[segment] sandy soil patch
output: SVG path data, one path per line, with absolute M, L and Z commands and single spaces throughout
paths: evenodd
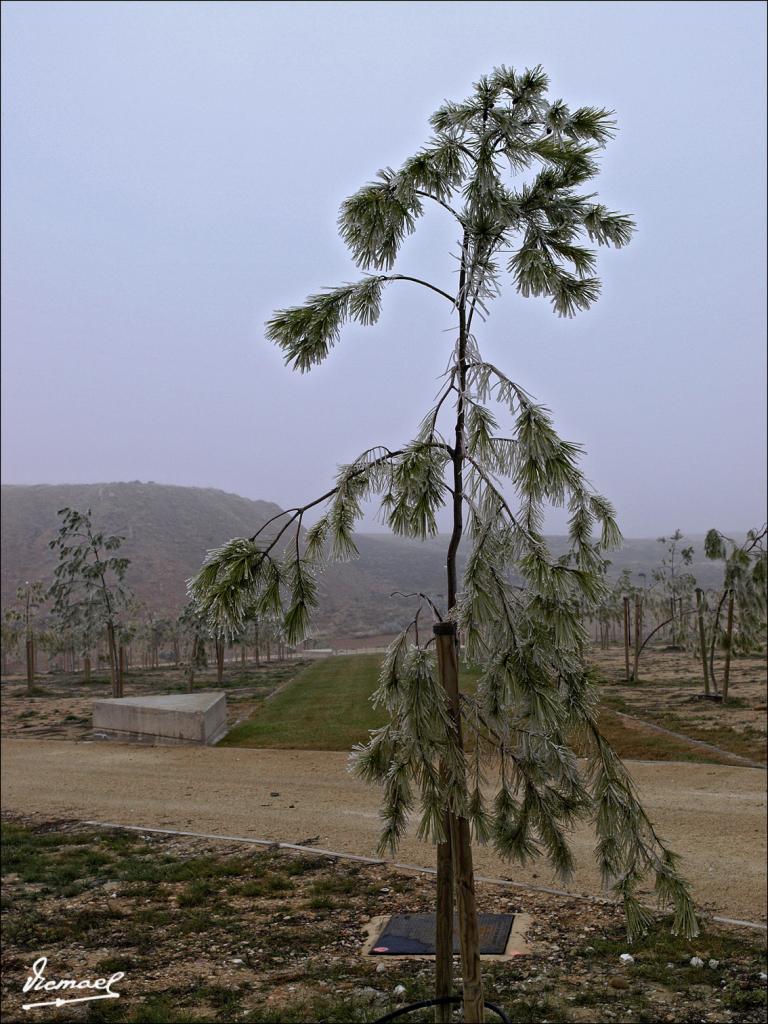
M 379 831 L 377 792 L 353 779 L 346 770 L 348 756 L 339 752 L 281 751 L 229 748 L 145 747 L 108 743 L 5 739 L 2 745 L 2 797 L 6 811 L 271 839 L 373 856 Z M 762 770 L 715 765 L 647 764 L 630 764 L 641 795 L 660 834 L 685 858 L 684 871 L 692 881 L 698 905 L 714 913 L 753 920 L 765 920 L 766 892 L 766 776 Z M 476 866 L 478 873 L 541 885 L 558 884 L 544 863 L 527 869 L 511 868 L 488 849 L 476 849 Z M 578 869 L 571 886 L 573 892 L 601 893 L 600 879 L 593 863 L 594 836 L 584 825 L 572 835 Z M 434 865 L 434 849 L 418 841 L 411 830 L 399 851 L 399 861 L 428 866 Z

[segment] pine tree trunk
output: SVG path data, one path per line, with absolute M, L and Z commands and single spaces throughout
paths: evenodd
M 84 683 L 90 683 L 91 677 L 91 661 L 90 654 L 85 654 L 83 661 Z
M 464 1021 L 476 1024 L 484 1023 L 484 1001 L 480 966 L 478 921 L 474 889 L 474 877 L 469 822 L 447 810 L 450 821 L 451 857 L 458 909 L 462 972 Z M 446 559 L 448 612 L 453 611 L 457 602 L 457 554 L 463 531 L 465 432 L 465 396 L 467 383 L 467 349 L 469 338 L 465 290 L 467 278 L 467 234 L 465 230 L 462 248 L 458 295 L 459 330 L 457 360 L 457 397 L 454 447 L 451 452 L 453 476 L 453 526 Z M 456 726 L 459 757 L 463 757 L 463 748 L 458 667 L 458 643 L 455 624 L 442 622 L 435 627 L 441 681 L 447 695 Z M 444 918 L 440 930 L 442 938 L 447 937 L 449 912 L 452 939 L 452 901 L 437 904 L 437 919 Z M 439 977 L 443 980 L 447 974 L 447 959 L 452 956 L 452 942 L 436 949 L 436 961 L 441 962 Z M 438 875 L 438 897 L 447 893 L 447 884 L 444 878 Z M 444 855 L 438 862 L 438 869 L 447 867 L 447 859 Z M 438 997 L 451 993 L 435 989 Z
M 625 665 L 625 678 L 628 683 L 630 680 L 630 626 L 629 601 L 629 597 L 625 596 L 623 599 L 623 621 L 624 643 Z
M 725 703 L 728 697 L 729 681 L 733 633 L 734 611 L 734 595 L 733 590 L 729 590 L 729 594 L 727 614 L 726 639 L 725 661 L 723 673 L 722 694 L 722 702 Z
M 119 696 L 123 698 L 124 692 L 124 681 L 126 666 L 126 654 L 124 646 L 120 645 L 118 651 L 118 672 L 119 692 Z
M 707 654 L 705 630 L 703 614 L 702 592 L 700 588 L 696 588 L 696 600 L 702 665 L 704 681 L 704 691 L 706 696 L 710 695 L 709 674 L 707 659 Z

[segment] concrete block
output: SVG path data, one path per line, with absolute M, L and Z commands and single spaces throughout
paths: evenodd
M 94 731 L 112 738 L 159 744 L 194 744 L 211 745 L 219 741 L 227 733 L 227 717 L 226 694 L 222 692 L 201 692 L 192 694 L 178 694 L 95 700 L 92 706 Z

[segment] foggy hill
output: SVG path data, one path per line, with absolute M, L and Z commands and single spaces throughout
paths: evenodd
M 127 537 L 121 551 L 132 561 L 126 578 L 135 594 L 155 611 L 176 615 L 186 600 L 185 581 L 198 569 L 207 550 L 235 537 L 248 535 L 280 509 L 275 503 L 251 500 L 215 489 L 133 482 L 85 485 L 2 485 L 2 605 L 11 602 L 17 585 L 25 579 L 51 581 L 57 556 L 46 546 L 58 528 L 57 509 L 68 506 L 81 510 L 91 507 L 95 527 Z M 447 539 L 439 536 L 423 543 L 382 533 L 356 535 L 360 559 L 329 568 L 320 579 L 321 602 L 315 622 L 317 633 L 329 635 L 361 635 L 390 632 L 405 624 L 415 608 L 415 599 L 389 596 L 394 592 L 426 591 L 442 606 L 445 593 L 444 563 Z M 649 574 L 660 559 L 663 546 L 651 540 L 626 540 L 623 550 L 612 553 L 611 575 L 617 575 L 624 568 Z M 686 537 L 685 544 L 694 543 L 697 557 L 692 570 L 703 585 L 715 584 L 720 577 L 720 567 L 703 559 L 701 538 Z M 550 538 L 555 555 L 565 549 L 565 539 Z
M 186 600 L 186 580 L 198 570 L 207 551 L 234 537 L 248 536 L 281 509 L 274 502 L 254 501 L 215 489 L 164 485 L 137 482 L 82 485 L 1 485 L 2 536 L 2 606 L 12 603 L 17 586 L 26 579 L 52 581 L 57 555 L 47 547 L 58 527 L 57 511 L 62 508 L 91 509 L 94 528 L 126 537 L 120 553 L 132 560 L 126 578 L 135 595 L 156 611 L 177 615 Z M 320 581 L 321 605 L 315 623 L 319 631 L 374 632 L 396 629 L 413 605 L 412 599 L 390 599 L 392 590 L 440 592 L 444 543 L 435 541 L 424 544 L 390 537 L 360 535 L 361 560 L 329 568 Z
M 3 485 L 1 489 L 2 530 L 2 597 L 4 606 L 12 597 L 18 584 L 25 579 L 50 581 L 58 556 L 47 547 L 60 525 L 57 513 L 60 508 L 91 509 L 94 528 L 126 537 L 120 553 L 131 559 L 127 580 L 134 593 L 154 609 L 178 612 L 185 601 L 185 581 L 198 569 L 207 550 L 235 536 L 248 535 L 281 509 L 271 502 L 254 501 L 213 489 L 133 482 L 84 485 Z

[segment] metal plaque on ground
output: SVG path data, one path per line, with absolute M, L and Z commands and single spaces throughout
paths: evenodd
M 371 954 L 380 956 L 435 955 L 436 929 L 436 915 L 432 913 L 397 914 L 391 917 L 371 948 Z M 479 914 L 480 955 L 501 955 L 505 953 L 515 914 Z M 457 915 L 454 919 L 453 945 L 454 955 L 460 952 Z

